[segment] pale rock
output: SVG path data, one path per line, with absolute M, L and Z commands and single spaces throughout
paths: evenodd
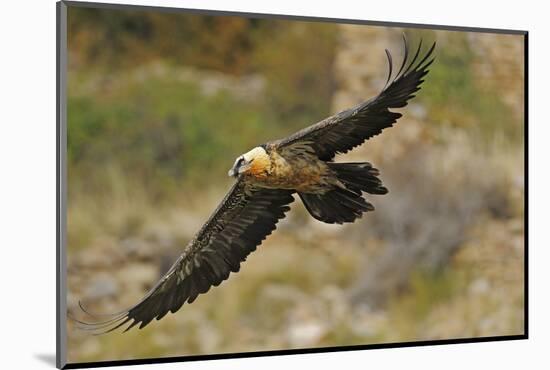
M 488 280 L 484 278 L 478 278 L 471 283 L 469 287 L 469 291 L 471 294 L 478 295 L 483 295 L 489 292 L 490 288 L 491 288 L 490 284 Z
M 138 238 L 134 238 L 130 237 L 125 239 L 120 242 L 121 247 L 127 255 L 131 256 L 135 256 L 139 258 L 151 258 L 154 254 L 154 248 L 148 243 L 142 239 Z
M 84 292 L 85 297 L 90 300 L 95 300 L 108 297 L 113 297 L 117 295 L 119 291 L 119 286 L 115 279 L 103 274 L 98 276 L 93 280 L 90 283 L 85 289 Z
M 289 327 L 287 333 L 290 344 L 294 347 L 306 347 L 311 346 L 317 344 L 322 337 L 327 331 L 325 325 L 318 321 L 312 320 L 308 322 L 298 323 L 293 325 Z
M 132 263 L 122 267 L 117 273 L 117 278 L 122 282 L 130 286 L 141 290 L 154 284 L 159 277 L 158 269 L 154 264 L 148 263 L 144 263 L 141 262 L 137 263 Z

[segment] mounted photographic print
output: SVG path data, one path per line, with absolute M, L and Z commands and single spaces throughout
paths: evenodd
M 60 2 L 58 14 L 58 367 L 81 367 L 378 348 L 527 338 L 526 303 L 526 32 L 181 9 Z

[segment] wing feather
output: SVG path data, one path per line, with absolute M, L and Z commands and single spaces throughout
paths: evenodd
M 419 45 L 412 60 L 408 62 L 409 52 L 407 40 L 403 37 L 405 47 L 404 58 L 398 71 L 392 80 L 393 63 L 391 53 L 386 50 L 389 67 L 388 79 L 384 88 L 379 95 L 374 98 L 362 103 L 355 107 L 336 114 L 318 123 L 301 130 L 286 138 L 272 143 L 276 146 L 281 148 L 301 142 L 307 142 L 315 151 L 318 157 L 323 160 L 332 160 L 337 153 L 345 153 L 372 137 L 381 133 L 383 129 L 390 127 L 403 115 L 399 113 L 390 111 L 391 108 L 403 108 L 419 89 L 420 85 L 424 82 L 423 78 L 428 72 L 428 67 L 434 62 L 433 52 L 435 48 L 435 42 L 417 62 L 422 51 L 422 40 Z
M 185 302 L 192 303 L 199 295 L 207 292 L 212 286 L 216 286 L 229 277 L 230 272 L 238 272 L 241 264 L 276 227 L 277 222 L 284 217 L 286 212 L 290 209 L 289 205 L 294 199 L 290 190 L 254 188 L 240 177 L 210 218 L 187 246 L 182 254 L 169 270 L 139 303 L 104 320 L 91 323 L 77 320 L 82 326 L 99 334 L 115 330 L 129 323 L 124 332 L 139 324 L 140 330 L 154 319 L 159 320 L 169 312 L 173 313 L 180 309 Z

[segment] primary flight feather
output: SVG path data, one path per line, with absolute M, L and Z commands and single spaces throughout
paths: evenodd
M 369 163 L 334 163 L 333 159 L 337 153 L 345 153 L 381 132 L 384 128 L 391 127 L 401 115 L 389 109 L 404 107 L 419 89 L 432 62 L 435 43 L 424 53 L 420 43 L 413 57 L 410 59 L 406 40 L 403 60 L 396 74 L 392 77 L 393 65 L 391 54 L 386 50 L 389 66 L 389 72 L 386 85 L 379 95 L 357 106 L 327 118 L 286 138 L 261 145 L 238 157 L 228 174 L 236 178 L 234 184 L 212 215 L 186 247 L 178 259 L 154 287 L 133 307 L 92 323 L 76 320 L 83 327 L 98 333 L 110 332 L 127 324 L 126 331 L 137 325 L 141 329 L 155 319 L 159 320 L 169 312 L 176 313 L 184 303 L 192 303 L 198 296 L 229 277 L 230 273 L 239 271 L 240 265 L 275 228 L 278 221 L 284 217 L 294 199 L 293 194 L 297 193 L 311 215 L 319 221 L 340 224 L 354 221 L 365 212 L 375 210 L 362 194 L 384 194 L 388 192 L 378 177 L 379 171 Z

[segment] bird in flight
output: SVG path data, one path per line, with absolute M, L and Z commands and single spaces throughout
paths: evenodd
M 280 140 L 272 141 L 256 147 L 237 158 L 227 174 L 237 179 L 217 208 L 191 241 L 168 271 L 139 302 L 130 308 L 91 322 L 76 320 L 82 328 L 91 330 L 98 334 L 109 332 L 128 324 L 124 332 L 137 325 L 142 329 L 154 319 L 160 320 L 169 312 L 176 313 L 185 302 L 192 303 L 197 297 L 228 278 L 231 272 L 238 272 L 241 264 L 276 227 L 278 221 L 284 217 L 294 199 L 293 195 L 297 194 L 312 217 L 320 221 L 331 224 L 351 223 L 375 207 L 364 198 L 364 193 L 381 195 L 388 192 L 378 177 L 380 172 L 368 162 L 354 163 L 338 163 L 333 161 L 336 154 L 348 152 L 395 123 L 402 115 L 389 109 L 403 108 L 419 89 L 433 61 L 434 43 L 427 51 L 422 52 L 422 40 L 411 59 L 407 43 L 404 37 L 404 56 L 397 73 L 393 74 L 392 54 L 386 49 L 389 69 L 386 85 L 377 96 L 354 107 L 336 114 Z M 80 304 L 81 310 L 97 319 L 98 315 L 91 314 Z

